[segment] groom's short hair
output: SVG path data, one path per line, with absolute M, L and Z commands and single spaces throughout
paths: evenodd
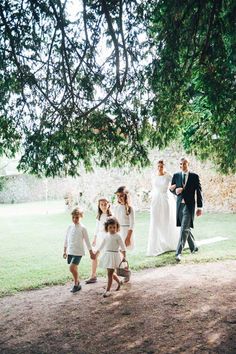
M 188 161 L 186 162 L 190 163 L 190 160 L 186 157 L 182 157 L 181 156 L 180 161 Z

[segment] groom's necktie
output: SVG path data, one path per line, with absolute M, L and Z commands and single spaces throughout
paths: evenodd
M 183 173 L 182 178 L 182 182 L 183 186 L 185 186 L 186 180 L 186 175 L 187 174 Z

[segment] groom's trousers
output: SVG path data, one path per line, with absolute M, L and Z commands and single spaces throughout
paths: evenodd
M 191 252 L 195 250 L 196 246 L 193 235 L 192 235 L 190 226 L 191 224 L 191 215 L 189 210 L 185 203 L 181 203 L 179 209 L 179 218 L 181 222 L 180 238 L 179 239 L 178 245 L 176 251 L 176 255 L 177 255 L 181 254 L 184 248 L 186 241 L 187 240 L 189 247 L 189 248 Z

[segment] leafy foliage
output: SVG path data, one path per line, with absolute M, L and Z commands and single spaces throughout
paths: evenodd
M 71 14 L 70 3 L 65 0 L 5 0 L 0 3 L 0 88 L 1 96 L 0 153 L 11 157 L 20 149 L 22 157 L 18 168 L 39 175 L 54 176 L 60 174 L 76 175 L 82 162 L 89 171 L 95 162 L 101 166 L 122 165 L 127 164 L 141 166 L 148 164 L 148 149 L 155 146 L 164 147 L 172 140 L 181 137 L 187 152 L 193 152 L 202 158 L 210 158 L 226 173 L 235 171 L 235 58 L 233 52 L 235 48 L 234 17 L 234 1 L 171 0 L 153 1 L 123 0 L 82 0 L 76 12 Z
M 154 5 L 152 10 L 153 16 L 152 25 L 150 31 L 153 38 L 157 58 L 154 62 L 154 71 L 151 84 L 156 95 L 154 102 L 154 111 L 160 131 L 164 131 L 167 141 L 171 137 L 173 131 L 181 130 L 181 134 L 184 146 L 187 151 L 193 153 L 203 159 L 210 159 L 215 163 L 219 170 L 225 173 L 236 171 L 236 154 L 235 75 L 236 71 L 235 56 L 236 39 L 235 34 L 235 19 L 236 7 L 234 1 L 161 1 Z

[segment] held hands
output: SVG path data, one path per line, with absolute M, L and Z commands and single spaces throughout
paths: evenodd
M 171 190 L 169 191 L 174 191 L 176 188 L 176 184 L 172 184 L 174 185 L 171 185 L 169 189 Z
M 123 268 L 127 270 L 128 270 L 128 263 L 126 259 L 126 254 L 124 251 L 123 258 L 122 262 L 127 262 L 127 265 Z
M 126 262 L 126 251 L 123 251 L 121 252 L 123 256 L 122 262 Z
M 90 254 L 90 258 L 93 260 L 97 259 L 96 258 L 96 253 L 95 255 L 91 249 Z

